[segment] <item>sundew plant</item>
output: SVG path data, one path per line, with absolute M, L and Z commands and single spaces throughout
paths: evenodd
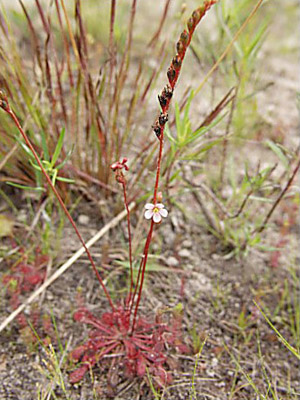
M 183 341 L 181 329 L 181 311 L 174 311 L 171 321 L 165 322 L 161 315 L 157 315 L 152 322 L 148 322 L 148 316 L 140 315 L 139 308 L 142 296 L 147 263 L 153 232 L 168 216 L 168 212 L 163 202 L 163 193 L 159 191 L 164 141 L 165 139 L 164 131 L 167 123 L 170 104 L 183 63 L 186 52 L 190 44 L 195 29 L 208 10 L 215 4 L 216 0 L 207 1 L 193 12 L 187 23 L 187 27 L 181 34 L 176 46 L 176 53 L 167 72 L 168 82 L 158 97 L 160 109 L 159 115 L 152 128 L 158 145 L 157 165 L 152 200 L 145 205 L 145 217 L 149 222 L 149 229 L 140 263 L 136 280 L 134 282 L 133 271 L 132 246 L 130 215 L 126 183 L 129 170 L 126 157 L 111 163 L 110 168 L 115 174 L 116 180 L 122 187 L 123 199 L 127 214 L 127 223 L 129 247 L 130 282 L 127 296 L 118 303 L 114 303 L 105 284 L 81 235 L 59 192 L 55 186 L 55 180 L 46 169 L 46 165 L 37 153 L 28 136 L 22 127 L 4 91 L 0 91 L 0 106 L 11 118 L 21 135 L 27 147 L 32 154 L 39 170 L 44 176 L 47 184 L 51 189 L 85 249 L 92 267 L 107 299 L 111 310 L 99 316 L 95 316 L 84 307 L 77 310 L 74 315 L 76 321 L 89 325 L 92 329 L 86 342 L 72 351 L 71 358 L 80 365 L 70 374 L 70 382 L 75 383 L 81 380 L 87 371 L 91 368 L 106 355 L 114 355 L 112 363 L 123 367 L 126 376 L 146 376 L 146 372 L 150 373 L 157 384 L 161 386 L 171 382 L 172 377 L 168 367 L 168 359 L 166 351 L 170 346 L 181 352 L 188 352 L 189 348 Z M 85 75 L 84 57 L 81 58 L 81 66 Z M 115 6 L 115 2 L 112 2 L 112 20 Z M 76 9 L 79 14 L 79 1 Z M 91 84 L 89 75 L 86 81 Z M 42 14 L 40 6 L 38 11 Z M 57 156 L 55 155 L 54 167 Z

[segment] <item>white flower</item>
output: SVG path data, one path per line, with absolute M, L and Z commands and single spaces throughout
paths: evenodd
M 166 218 L 168 215 L 168 211 L 165 209 L 163 204 L 161 203 L 154 204 L 150 203 L 147 203 L 145 206 L 146 209 L 145 216 L 146 219 L 152 219 L 153 217 L 153 221 L 156 223 L 160 223 L 162 219 L 162 217 Z

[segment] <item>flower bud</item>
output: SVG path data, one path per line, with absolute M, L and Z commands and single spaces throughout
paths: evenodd
M 179 40 L 176 45 L 176 47 L 177 53 L 181 55 L 184 52 L 185 48 L 185 47 L 182 41 L 180 40 Z
M 199 22 L 201 17 L 202 12 L 202 8 L 201 7 L 199 8 L 192 13 L 192 17 L 194 21 L 194 23 L 196 26 Z
M 156 198 L 158 203 L 161 203 L 163 198 L 162 192 L 158 192 L 157 194 L 157 198 Z
M 189 35 L 187 31 L 185 29 L 181 34 L 180 39 L 185 47 L 188 45 L 189 37 Z
M 169 81 L 169 83 L 172 85 L 173 80 L 174 81 L 176 74 L 176 73 L 175 69 L 171 66 L 171 68 L 170 66 L 167 72 L 167 74 Z
M 0 108 L 4 108 L 2 109 L 7 110 L 8 108 L 7 96 L 6 95 L 4 91 L 2 90 L 0 90 Z
M 175 69 L 175 70 L 180 68 L 181 64 L 181 59 L 179 55 L 178 54 L 173 58 L 172 63 L 172 64 Z
M 190 17 L 187 23 L 187 25 L 189 32 L 195 27 L 195 22 L 193 17 Z

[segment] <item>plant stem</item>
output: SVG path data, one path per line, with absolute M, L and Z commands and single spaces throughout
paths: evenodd
M 22 136 L 27 145 L 31 151 L 37 163 L 46 179 L 48 184 L 52 190 L 65 214 L 70 222 L 76 234 L 84 248 L 90 262 L 100 284 L 108 300 L 112 310 L 115 310 L 111 297 L 108 292 L 106 287 L 98 271 L 90 253 L 72 217 L 66 207 L 61 197 L 43 166 L 27 135 L 22 128 L 20 124 L 18 119 L 6 100 L 5 106 L 4 108 L 2 103 L 2 108 L 9 114 Z
M 290 187 L 300 167 L 300 155 L 298 155 L 298 158 L 296 166 L 294 169 L 290 178 L 287 182 L 285 186 L 275 201 L 273 205 L 269 211 L 260 227 L 259 227 L 252 232 L 252 236 L 256 233 L 260 233 L 266 228 L 267 224 L 273 213 L 286 193 Z
M 130 222 L 130 211 L 128 205 L 126 190 L 126 183 L 125 180 L 123 184 L 122 182 L 124 200 L 124 204 L 126 209 L 127 215 L 127 220 L 128 238 L 129 254 L 130 274 L 130 286 L 128 303 L 129 305 L 132 297 L 133 287 L 133 273 L 132 254 L 132 240 Z
M 141 298 L 145 272 L 147 261 L 150 243 L 151 243 L 152 236 L 154 224 L 153 220 L 151 220 L 151 223 L 147 238 L 145 245 L 144 251 L 143 253 L 141 265 L 139 271 L 139 275 L 141 275 L 141 281 L 139 287 L 138 295 L 135 307 L 134 314 L 131 331 L 133 332 L 135 328 L 137 314 Z M 136 287 L 136 289 L 138 285 L 138 281 Z M 138 279 L 139 281 L 139 276 Z M 132 303 L 133 305 L 133 300 Z
M 174 89 L 181 71 L 182 63 L 196 27 L 211 6 L 215 4 L 217 0 L 206 0 L 203 6 L 197 9 L 189 20 L 188 31 L 186 29 L 181 35 L 179 41 L 177 44 L 177 53 L 171 63 L 168 73 L 169 85 L 166 86 L 159 97 L 162 111 L 161 115 L 165 116 L 163 122 L 159 117 L 154 126 L 154 131 L 159 140 L 159 149 L 153 197 L 153 204 L 157 204 L 157 197 L 160 175 L 163 150 L 165 124 L 168 118 L 168 112 Z M 137 279 L 136 285 L 130 308 L 130 312 L 132 311 L 134 300 L 137 291 L 138 289 L 138 294 L 135 306 L 134 315 L 132 325 L 132 333 L 135 328 L 137 314 L 141 298 L 148 255 L 150 245 L 152 237 L 154 222 L 152 219 L 151 223 L 146 241 Z M 174 74 L 169 75 L 169 71 Z

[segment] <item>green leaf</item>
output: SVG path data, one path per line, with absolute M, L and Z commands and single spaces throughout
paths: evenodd
M 63 128 L 60 133 L 56 147 L 50 164 L 50 168 L 53 168 L 60 154 L 63 144 L 63 142 L 65 134 L 65 128 Z
M 42 130 L 40 131 L 41 139 L 41 143 L 44 155 L 44 159 L 48 161 L 50 160 L 49 152 L 48 150 L 46 136 L 44 131 Z
M 287 157 L 284 154 L 279 145 L 270 140 L 266 140 L 265 143 L 277 156 L 283 164 L 284 165 L 287 170 L 289 166 L 289 164 Z
M 57 177 L 56 180 L 69 183 L 75 183 L 75 180 L 63 177 Z
M 180 117 L 180 111 L 178 103 L 176 101 L 175 106 L 175 116 L 176 126 L 178 142 L 181 142 L 183 137 L 183 133 L 182 124 Z
M 71 148 L 67 153 L 65 158 L 58 166 L 57 164 L 56 169 L 59 169 L 63 167 L 66 163 L 70 159 L 75 147 L 73 144 Z
M 172 143 L 178 148 L 178 141 L 172 136 L 168 126 L 166 124 L 165 130 L 164 132 L 167 137 L 170 141 Z
M 182 146 L 190 143 L 193 142 L 206 133 L 211 129 L 217 125 L 225 116 L 227 113 L 222 114 L 224 115 L 219 115 L 212 123 L 199 129 L 192 133 L 191 134 L 183 143 L 181 143 Z
M 27 186 L 19 184 L 12 182 L 7 181 L 6 183 L 9 185 L 22 189 L 27 190 L 41 191 L 45 191 L 45 189 L 41 187 L 35 187 Z
M 287 348 L 292 354 L 300 360 L 300 355 L 299 351 L 291 345 L 289 343 L 276 328 L 267 316 L 262 310 L 258 304 L 253 300 L 254 303 L 261 313 L 269 325 L 277 335 L 279 339 Z

